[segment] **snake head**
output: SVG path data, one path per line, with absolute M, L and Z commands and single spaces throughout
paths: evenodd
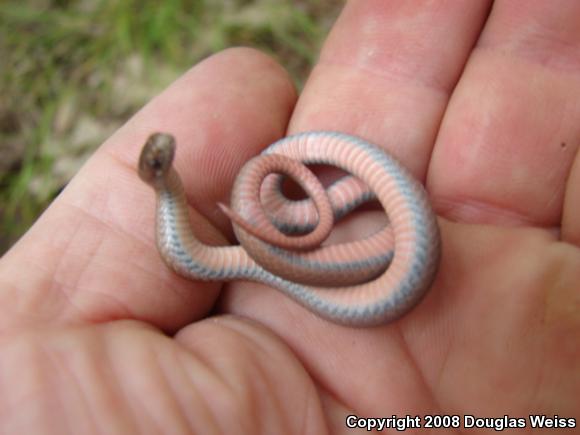
M 140 155 L 138 166 L 138 172 L 141 179 L 147 183 L 154 186 L 162 183 L 171 168 L 175 153 L 175 140 L 172 135 L 164 133 L 154 133 L 149 137 L 144 145 Z

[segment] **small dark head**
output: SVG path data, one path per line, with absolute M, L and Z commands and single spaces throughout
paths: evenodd
M 148 184 L 155 185 L 162 182 L 171 168 L 175 152 L 175 140 L 172 135 L 163 133 L 154 133 L 148 139 L 142 149 L 139 160 L 138 167 L 139 177 Z

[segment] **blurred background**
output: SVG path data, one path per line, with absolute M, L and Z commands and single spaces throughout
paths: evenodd
M 199 60 L 219 50 L 236 45 L 254 46 L 270 54 L 289 70 L 298 88 L 302 87 L 326 34 L 343 6 L 344 0 L 4 0 L 0 0 L 0 256 L 19 238 L 57 195 L 99 144 L 135 113 L 145 103 Z

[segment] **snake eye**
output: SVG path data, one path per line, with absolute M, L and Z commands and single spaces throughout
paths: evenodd
M 139 175 L 142 180 L 148 183 L 152 183 L 164 177 L 169 170 L 172 164 L 175 152 L 175 140 L 172 135 L 163 133 L 154 133 L 148 139 L 142 149 L 139 160 L 138 169 Z

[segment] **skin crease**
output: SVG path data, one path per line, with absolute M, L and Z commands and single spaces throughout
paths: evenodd
M 145 107 L 100 148 L 38 222 L 0 261 L 0 433 L 73 434 L 188 433 L 351 433 L 344 425 L 345 415 L 375 416 L 441 414 L 471 414 L 484 417 L 524 417 L 536 413 L 580 418 L 580 156 L 580 56 L 580 4 L 574 0 L 514 2 L 456 1 L 418 2 L 369 0 L 348 2 L 332 31 L 302 95 L 298 99 L 284 70 L 267 57 L 250 49 L 230 49 L 201 62 Z M 191 215 L 207 243 L 222 243 L 231 231 L 215 202 L 226 201 L 235 174 L 244 161 L 285 133 L 330 128 L 365 137 L 397 155 L 426 185 L 440 218 L 443 246 L 442 264 L 434 286 L 419 306 L 397 322 L 373 329 L 349 329 L 323 321 L 273 290 L 250 283 L 234 283 L 221 290 L 217 284 L 187 282 L 173 274 L 162 264 L 153 241 L 154 198 L 152 190 L 138 179 L 135 166 L 142 143 L 153 130 L 170 131 L 179 142 L 176 166 L 184 178 L 189 201 L 200 211 Z M 338 228 L 337 232 L 355 236 L 382 221 L 378 212 L 370 211 Z M 447 433 L 471 432 L 460 428 Z

